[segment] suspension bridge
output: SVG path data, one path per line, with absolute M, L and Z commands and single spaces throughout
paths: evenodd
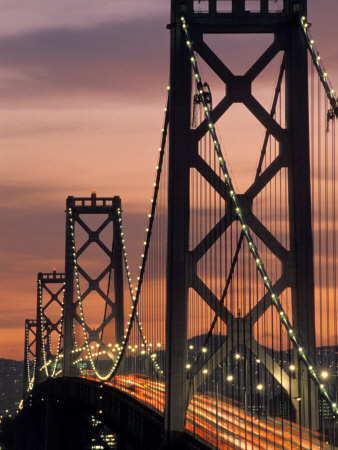
M 117 448 L 130 449 L 186 448 L 191 449 L 338 449 L 338 309 L 337 292 L 336 145 L 335 126 L 338 115 L 338 101 L 309 28 L 306 0 L 172 0 L 169 26 L 171 43 L 170 76 L 152 196 L 137 278 L 132 277 L 128 259 L 128 242 L 123 226 L 123 210 L 120 197 L 100 197 L 94 192 L 88 197 L 68 197 L 66 204 L 66 247 L 64 271 L 37 274 L 37 316 L 25 322 L 24 404 L 15 421 L 18 434 L 7 429 L 6 438 L 14 448 L 37 449 L 87 449 L 95 441 L 100 449 L 113 448 L 103 431 L 106 426 L 117 435 Z M 221 122 L 235 104 L 242 104 L 264 128 L 264 139 L 243 150 L 242 166 L 249 150 L 257 162 L 238 189 L 236 180 L 243 175 L 231 169 L 234 155 L 221 128 Z M 245 73 L 237 76 L 211 46 L 207 37 L 241 34 L 248 40 L 257 34 L 274 37 Z M 271 103 L 267 109 L 254 95 L 253 84 L 270 65 L 275 72 L 271 86 Z M 212 80 L 216 79 L 223 85 L 223 95 L 216 101 Z

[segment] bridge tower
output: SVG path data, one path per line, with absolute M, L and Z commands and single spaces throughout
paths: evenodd
M 52 273 L 38 273 L 37 282 L 37 312 L 36 357 L 36 372 L 35 379 L 36 383 L 44 382 L 47 377 L 45 370 L 43 370 L 43 365 L 52 357 L 50 353 L 50 345 L 53 331 L 57 336 L 58 340 L 61 341 L 62 333 L 62 321 L 63 299 L 65 279 L 64 273 L 57 273 L 55 268 Z M 54 318 L 52 310 L 55 305 L 59 313 L 58 318 Z
M 75 287 L 75 260 L 81 256 L 91 244 L 95 244 L 108 259 L 108 264 L 96 278 L 90 275 L 80 260 L 77 265 L 79 274 L 87 281 L 88 287 L 82 293 L 82 300 L 86 303 L 86 298 L 92 292 L 97 293 L 106 306 L 106 313 L 103 322 L 96 328 L 85 325 L 88 341 L 99 344 L 108 354 L 112 353 L 102 340 L 103 333 L 109 324 L 114 326 L 116 342 L 121 343 L 123 337 L 124 325 L 123 292 L 122 239 L 120 235 L 119 218 L 118 213 L 121 209 L 121 197 L 97 197 L 94 191 L 90 197 L 84 197 L 76 198 L 72 196 L 68 197 L 66 205 L 66 245 L 65 268 L 64 334 L 64 376 L 70 376 L 74 373 L 73 368 L 73 358 L 74 340 L 73 327 L 77 324 L 82 325 L 79 309 L 79 302 Z M 75 250 L 73 245 L 72 230 L 76 231 L 81 229 L 87 237 Z M 111 278 L 113 287 L 107 292 L 103 286 L 103 280 L 109 274 L 109 287 Z M 105 243 L 102 236 L 103 232 L 108 233 L 110 240 L 109 249 Z M 101 220 L 100 225 L 96 228 L 89 220 L 94 217 Z M 72 212 L 72 221 L 70 222 L 69 212 Z
M 23 388 L 23 399 L 26 400 L 30 387 L 31 381 L 32 383 L 31 376 L 30 357 L 31 355 L 34 362 L 36 355 L 36 346 L 37 324 L 37 320 L 25 319 L 25 344 L 24 353 Z M 34 378 L 34 370 L 32 370 L 32 378 Z
M 187 399 L 186 353 L 188 308 L 188 289 L 193 288 L 208 303 L 207 294 L 200 291 L 194 277 L 197 262 L 189 250 L 190 172 L 192 168 L 196 169 L 206 182 L 213 185 L 224 199 L 230 197 L 224 182 L 212 172 L 212 168 L 202 163 L 198 157 L 198 143 L 208 131 L 208 123 L 203 123 L 196 129 L 191 128 L 191 107 L 193 99 L 193 92 L 191 63 L 180 19 L 182 15 L 186 18 L 195 51 L 226 86 L 226 95 L 212 110 L 212 118 L 215 123 L 235 103 L 242 103 L 252 113 L 279 145 L 279 155 L 256 179 L 248 191 L 240 195 L 242 207 L 246 210 L 249 224 L 256 236 L 280 261 L 282 268 L 282 276 L 275 287 L 280 295 L 287 288 L 291 289 L 293 325 L 310 355 L 315 358 L 313 249 L 311 219 L 308 106 L 308 81 L 307 48 L 300 24 L 301 15 L 306 15 L 307 0 L 277 0 L 282 6 L 279 13 L 271 8 L 276 3 L 269 0 L 252 1 L 248 0 L 171 0 L 171 29 L 169 167 L 167 294 L 167 321 L 166 402 L 165 425 L 167 439 L 173 440 L 183 432 Z M 285 252 L 274 237 L 252 214 L 252 204 L 255 197 L 274 177 L 283 168 L 287 170 L 288 202 L 289 249 Z M 203 39 L 206 34 L 222 34 L 237 33 L 246 35 L 249 40 L 252 34 L 273 34 L 275 40 L 244 75 L 239 76 L 228 70 L 227 61 L 221 61 Z M 285 128 L 278 124 L 274 118 L 252 95 L 252 82 L 280 51 L 284 54 L 283 74 L 285 82 Z M 318 424 L 315 391 L 304 367 L 299 363 L 298 380 L 289 390 L 290 397 L 303 399 L 294 408 L 302 409 L 303 425 L 316 429 Z M 239 330 L 242 325 L 240 319 L 232 318 L 232 327 Z M 203 13 L 197 12 L 193 7 L 203 2 Z M 250 320 L 251 327 L 256 322 L 251 313 Z M 245 336 L 239 344 L 248 345 Z M 264 309 L 260 312 L 255 311 L 256 316 L 264 314 Z M 265 369 L 272 371 L 268 361 Z M 248 11 L 253 3 L 255 11 Z M 204 246 L 211 245 L 204 241 Z

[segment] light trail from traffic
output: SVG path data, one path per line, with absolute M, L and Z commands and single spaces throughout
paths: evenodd
M 230 403 L 229 399 L 223 396 L 216 399 L 215 394 L 205 395 L 195 394 L 189 404 L 186 415 L 186 431 L 198 439 L 218 449 L 268 450 L 272 448 L 291 450 L 302 449 L 309 450 L 330 449 L 329 445 L 323 442 L 320 434 L 286 420 L 266 418 L 261 420 L 246 412 L 241 408 Z M 161 382 L 156 382 L 143 375 L 138 374 L 134 375 L 118 375 L 112 381 L 104 383 L 118 389 L 143 403 L 157 412 L 163 415 L 165 404 L 165 384 Z M 88 376 L 87 379 L 98 381 L 97 379 Z

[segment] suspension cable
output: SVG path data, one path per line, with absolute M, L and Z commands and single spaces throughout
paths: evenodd
M 306 17 L 302 16 L 300 20 L 302 30 L 305 37 L 306 43 L 311 56 L 312 60 L 317 71 L 321 82 L 323 86 L 335 116 L 338 117 L 338 98 L 335 97 L 335 91 L 332 86 L 328 78 L 328 76 L 322 63 L 320 55 L 314 44 L 314 41 L 311 37 L 309 31 L 310 24 L 307 21 Z
M 75 242 L 75 237 L 71 207 L 67 211 L 67 225 L 69 228 L 72 241 L 74 272 L 76 284 L 77 296 L 80 312 L 80 317 L 85 343 L 82 348 L 86 349 L 90 362 L 90 364 L 96 376 L 102 381 L 108 381 L 114 376 L 121 362 L 126 349 L 134 321 L 136 319 L 145 348 L 146 352 L 150 354 L 150 349 L 148 345 L 147 340 L 143 333 L 143 329 L 139 317 L 137 310 L 146 263 L 150 245 L 151 235 L 155 214 L 158 195 L 167 134 L 169 121 L 169 94 L 165 111 L 165 116 L 164 125 L 162 129 L 162 136 L 161 145 L 159 149 L 160 154 L 157 169 L 156 180 L 154 183 L 154 193 L 151 208 L 151 212 L 148 214 L 149 220 L 144 248 L 139 276 L 137 277 L 138 283 L 135 289 L 136 293 L 134 295 L 128 263 L 122 223 L 122 213 L 120 209 L 117 211 L 119 223 L 123 255 L 130 293 L 132 300 L 130 319 L 121 344 L 118 349 L 118 354 L 110 371 L 105 375 L 100 374 L 96 368 L 90 350 L 85 321 L 84 316 L 78 271 L 77 256 Z M 158 363 L 152 360 L 154 368 L 161 374 L 164 374 Z
M 146 350 L 147 355 L 151 353 L 151 351 L 146 338 L 143 332 L 143 328 L 137 310 L 137 306 L 139 301 L 144 273 L 148 256 L 157 203 L 159 191 L 162 169 L 164 158 L 164 152 L 166 143 L 169 120 L 169 92 L 170 88 L 168 85 L 168 92 L 167 103 L 165 109 L 165 117 L 162 132 L 161 146 L 159 148 L 159 160 L 156 169 L 157 170 L 156 179 L 153 185 L 154 187 L 154 192 L 151 204 L 151 211 L 148 215 L 149 221 L 148 226 L 146 229 L 147 234 L 144 243 L 144 250 L 141 256 L 140 272 L 137 278 L 138 282 L 134 295 L 133 293 L 125 245 L 124 240 L 122 237 L 122 245 L 126 271 L 127 271 L 130 293 L 133 301 L 132 310 L 132 315 L 127 332 L 122 343 L 122 348 L 119 354 L 116 370 L 121 361 L 121 357 L 127 345 L 133 322 L 135 318 L 140 332 L 141 338 Z M 151 359 L 154 367 L 161 375 L 163 372 L 155 360 Z M 118 212 L 121 230 L 121 236 L 123 237 L 122 227 L 122 217 L 120 209 Z

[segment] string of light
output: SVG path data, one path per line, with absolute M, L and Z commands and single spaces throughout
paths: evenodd
M 72 353 L 81 353 L 81 352 L 86 349 L 83 347 L 79 347 L 77 342 L 75 329 L 74 322 L 72 324 L 72 329 L 74 340 L 75 350 L 72 350 Z M 76 365 L 77 363 L 82 361 L 82 358 L 78 358 L 77 360 L 73 361 L 73 365 Z M 80 369 L 80 373 L 83 377 L 84 373 L 81 366 L 78 366 L 79 371 Z
M 55 357 L 54 366 L 52 369 L 51 377 L 53 378 L 57 376 L 56 373 L 57 366 L 60 358 L 61 356 L 61 344 L 63 333 L 63 327 L 64 307 L 64 301 L 62 304 L 62 308 L 60 322 L 60 328 L 58 340 L 56 356 Z
M 139 314 L 136 308 L 137 305 L 136 300 L 139 296 L 139 292 L 141 291 L 140 276 L 138 278 L 138 285 L 135 290 L 137 294 L 134 294 L 131 281 L 128 262 L 127 258 L 127 254 L 125 246 L 123 241 L 123 256 L 125 265 L 125 269 L 128 275 L 128 281 L 129 289 L 132 301 L 132 312 L 130 315 L 130 320 L 127 324 L 131 331 L 134 318 L 135 317 L 136 322 L 139 329 L 141 338 L 144 345 L 146 354 L 151 356 L 151 350 L 148 343 L 147 339 L 144 334 L 142 324 L 140 319 Z M 152 364 L 157 372 L 163 373 L 160 367 L 152 357 L 151 359 Z M 119 208 L 118 213 L 121 233 L 122 237 L 123 235 L 122 214 Z M 142 270 L 142 265 L 145 264 L 146 262 L 146 251 L 142 256 L 142 263 L 139 268 Z M 132 314 L 135 309 L 135 316 Z M 127 333 L 128 333 L 129 329 L 126 329 Z M 126 346 L 128 343 L 127 339 Z M 147 230 L 151 228 L 148 227 Z M 129 337 L 129 332 L 128 337 Z
M 146 235 L 143 252 L 141 255 L 141 260 L 139 276 L 137 278 L 138 282 L 134 294 L 133 290 L 125 243 L 123 236 L 122 214 L 120 208 L 118 212 L 123 255 L 130 293 L 132 301 L 132 310 L 126 333 L 123 338 L 122 344 L 119 350 L 118 357 L 114 367 L 114 371 L 111 376 L 115 373 L 121 361 L 128 343 L 129 338 L 135 318 L 139 328 L 142 341 L 145 347 L 146 354 L 150 354 L 151 350 L 148 344 L 146 337 L 144 336 L 142 324 L 137 311 L 137 307 L 140 296 L 142 283 L 146 265 L 147 258 L 149 251 L 152 229 L 155 215 L 161 175 L 169 120 L 169 95 L 168 93 L 167 105 L 164 110 L 165 114 L 164 124 L 161 130 L 162 135 L 161 144 L 158 149 L 159 155 L 158 165 L 156 167 L 156 178 L 153 185 L 154 189 L 154 193 L 151 202 L 151 210 L 148 215 L 149 221 L 146 230 Z M 155 360 L 151 358 L 152 363 L 156 371 L 163 375 L 163 371 Z M 169 91 L 170 87 L 168 86 L 167 90 Z
M 320 79 L 332 108 L 336 117 L 338 117 L 338 100 L 335 96 L 335 91 L 332 86 L 328 78 L 327 72 L 326 72 L 322 62 L 321 57 L 317 49 L 314 44 L 315 41 L 311 38 L 309 31 L 310 24 L 307 21 L 306 17 L 302 16 L 300 21 L 302 30 L 305 37 L 308 48 L 315 67 L 318 73 Z
M 29 329 L 27 323 L 25 325 L 26 355 L 27 373 L 28 381 L 28 385 L 27 392 L 31 391 L 33 389 L 35 381 L 36 360 L 36 355 L 33 361 L 33 374 L 31 378 L 30 373 L 30 362 L 29 355 L 30 351 L 29 346 Z
M 151 210 L 148 215 L 149 221 L 146 231 L 146 235 L 143 252 L 141 256 L 140 272 L 137 278 L 138 283 L 134 294 L 133 290 L 132 281 L 128 263 L 122 221 L 122 213 L 120 209 L 117 210 L 124 263 L 132 302 L 130 318 L 127 324 L 121 345 L 117 347 L 118 353 L 116 358 L 110 371 L 105 375 L 100 374 L 97 369 L 90 350 L 83 310 L 82 299 L 79 278 L 74 228 L 71 207 L 67 211 L 67 221 L 72 241 L 73 258 L 73 262 L 76 285 L 77 296 L 80 312 L 80 316 L 81 324 L 85 341 L 85 347 L 89 358 L 90 364 L 97 378 L 103 381 L 108 381 L 114 376 L 119 366 L 127 346 L 132 327 L 135 319 L 139 328 L 142 340 L 147 354 L 152 354 L 146 338 L 143 332 L 143 328 L 137 310 L 137 306 L 139 299 L 149 248 L 153 223 L 155 215 L 158 194 L 166 139 L 169 120 L 168 101 L 165 110 L 165 116 L 164 125 L 161 131 L 162 135 L 161 145 L 158 150 L 160 151 L 158 164 L 156 168 L 156 179 L 154 183 L 154 194 L 151 203 Z M 155 359 L 151 358 L 153 366 L 158 373 L 163 374 L 163 371 Z M 76 343 L 76 351 L 80 351 L 79 350 Z M 82 360 L 78 359 L 74 364 Z
M 136 294 L 133 294 L 132 284 L 129 278 L 128 279 L 131 297 L 135 307 L 135 316 L 139 328 L 142 341 L 145 347 L 146 353 L 150 355 L 151 351 L 146 338 L 143 332 L 143 328 L 139 316 L 139 314 L 136 309 L 141 291 L 142 283 L 147 260 L 151 238 L 157 203 L 164 157 L 165 148 L 169 121 L 169 94 L 168 92 L 167 104 L 164 110 L 165 112 L 164 124 L 161 131 L 162 133 L 161 145 L 158 149 L 159 153 L 158 163 L 156 167 L 156 179 L 153 185 L 154 189 L 153 196 L 151 200 L 151 210 L 148 215 L 149 221 L 146 231 L 146 235 L 143 252 L 141 255 L 141 262 L 139 267 L 140 271 L 138 278 L 137 276 L 138 284 L 135 290 Z M 122 241 L 123 247 L 123 254 L 128 277 L 130 276 L 129 269 L 124 241 Z M 152 363 L 155 369 L 162 375 L 163 371 L 155 360 L 151 358 Z M 121 211 L 118 211 L 121 231 L 121 238 L 123 235 Z M 169 85 L 166 90 L 170 90 Z
M 303 347 L 299 338 L 293 329 L 289 319 L 282 306 L 264 266 L 263 262 L 260 257 L 256 245 L 254 244 L 244 211 L 241 207 L 238 196 L 234 190 L 233 184 L 226 166 L 216 132 L 215 127 L 208 104 L 205 99 L 203 90 L 203 86 L 196 59 L 192 41 L 188 29 L 188 25 L 184 16 L 181 16 L 181 22 L 182 28 L 186 38 L 186 44 L 188 49 L 191 65 L 193 69 L 197 88 L 203 105 L 205 117 L 208 123 L 208 128 L 213 140 L 214 148 L 218 158 L 229 193 L 231 199 L 234 205 L 237 217 L 241 225 L 242 231 L 248 243 L 250 251 L 255 261 L 257 270 L 261 275 L 265 286 L 270 295 L 272 303 L 279 313 L 280 320 L 287 330 L 289 337 L 297 349 L 300 358 L 304 363 L 308 371 L 318 387 L 321 394 L 328 402 L 333 413 L 338 416 L 338 410 L 337 405 L 331 398 L 325 386 L 321 382 L 317 370 L 312 366 L 306 351 Z

